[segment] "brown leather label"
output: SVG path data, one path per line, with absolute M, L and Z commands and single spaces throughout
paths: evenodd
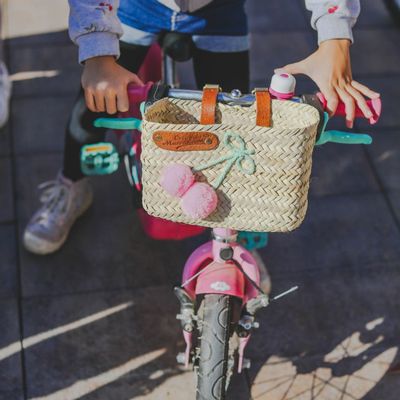
M 219 144 L 219 140 L 217 136 L 211 132 L 193 131 L 186 132 L 170 131 L 155 131 L 152 137 L 155 144 L 162 149 L 173 151 L 204 151 L 216 149 Z

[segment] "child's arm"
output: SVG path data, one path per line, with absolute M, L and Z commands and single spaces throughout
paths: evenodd
M 142 84 L 137 76 L 118 65 L 116 61 L 120 54 L 119 45 L 119 38 L 122 34 L 121 24 L 117 16 L 117 11 L 119 4 L 119 0 L 108 0 L 104 2 L 97 0 L 69 0 L 70 9 L 69 26 L 70 37 L 79 47 L 79 62 L 84 64 L 84 71 L 82 75 L 82 83 L 85 93 L 86 104 L 91 111 L 98 112 L 106 111 L 111 114 L 121 111 L 128 111 L 129 103 L 127 92 L 127 85 L 132 82 Z
M 333 0 L 329 1 L 319 0 L 306 0 L 306 7 L 312 11 L 312 27 L 318 30 L 318 40 L 319 46 L 318 50 L 304 60 L 294 64 L 287 65 L 281 69 L 293 74 L 305 74 L 314 80 L 327 100 L 329 112 L 333 114 L 336 110 L 339 99 L 346 104 L 346 118 L 348 127 L 352 127 L 355 113 L 355 103 L 364 113 L 365 117 L 369 118 L 372 114 L 368 107 L 364 97 L 376 98 L 380 95 L 352 79 L 349 47 L 353 41 L 352 29 L 360 12 L 360 0 Z

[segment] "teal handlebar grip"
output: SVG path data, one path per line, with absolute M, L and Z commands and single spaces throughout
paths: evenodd
M 368 145 L 372 143 L 372 139 L 371 135 L 358 133 L 357 134 L 341 131 L 333 130 L 328 131 L 324 131 L 321 135 L 319 139 L 316 143 L 316 145 L 322 145 L 329 142 L 333 143 L 348 144 L 364 144 Z
M 99 118 L 94 121 L 94 126 L 98 128 L 105 128 L 119 130 L 131 130 L 135 129 L 140 130 L 142 121 L 136 118 Z

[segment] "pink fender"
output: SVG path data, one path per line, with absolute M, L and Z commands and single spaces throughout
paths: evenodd
M 219 246 L 215 242 L 211 241 L 197 248 L 188 259 L 185 265 L 182 278 L 183 286 L 191 298 L 195 300 L 196 294 L 205 293 L 225 293 L 242 298 L 244 303 L 258 295 L 257 291 L 234 265 L 225 263 L 215 257 L 215 250 L 213 253 L 213 247 Z M 259 269 L 255 260 L 251 253 L 237 243 L 233 243 L 234 257 L 241 265 L 243 269 L 250 278 L 258 284 L 260 283 Z M 231 288 L 225 291 L 217 290 L 209 287 L 215 282 L 226 282 Z M 204 274 L 199 272 L 209 266 L 209 271 L 205 270 Z M 225 287 L 216 283 L 213 287 Z M 234 285 L 232 279 L 237 280 Z M 216 265 L 209 265 L 212 263 Z
M 211 262 L 204 270 L 204 272 L 198 277 L 195 291 L 196 295 L 203 294 L 224 294 L 238 297 L 242 299 L 245 297 L 245 279 L 242 273 L 234 264 L 230 263 Z

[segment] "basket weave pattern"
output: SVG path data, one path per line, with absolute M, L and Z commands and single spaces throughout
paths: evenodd
M 151 215 L 178 222 L 210 227 L 222 227 L 248 231 L 265 232 L 278 232 L 290 231 L 298 227 L 304 219 L 306 211 L 313 150 L 319 121 L 318 111 L 311 106 L 285 101 L 272 100 L 272 128 L 255 126 L 256 114 L 255 106 L 245 107 L 218 104 L 215 125 L 200 125 L 201 102 L 187 100 L 163 99 L 152 105 L 145 113 L 142 129 L 143 203 L 145 210 Z M 216 211 L 205 219 L 191 219 L 182 212 L 179 199 L 172 197 L 165 192 L 159 183 L 161 170 L 168 164 L 180 163 L 195 167 L 229 154 L 229 149 L 223 146 L 223 138 L 228 131 L 238 135 L 245 141 L 247 149 L 254 150 L 255 174 L 245 175 L 237 168 L 232 168 L 217 191 L 219 202 Z M 159 130 L 168 130 L 180 132 L 201 131 L 211 132 L 219 137 L 220 143 L 219 147 L 212 151 L 189 151 L 177 152 L 160 149 L 152 140 L 153 133 Z M 211 184 L 217 180 L 224 166 L 218 165 L 195 174 L 198 181 L 206 181 Z

